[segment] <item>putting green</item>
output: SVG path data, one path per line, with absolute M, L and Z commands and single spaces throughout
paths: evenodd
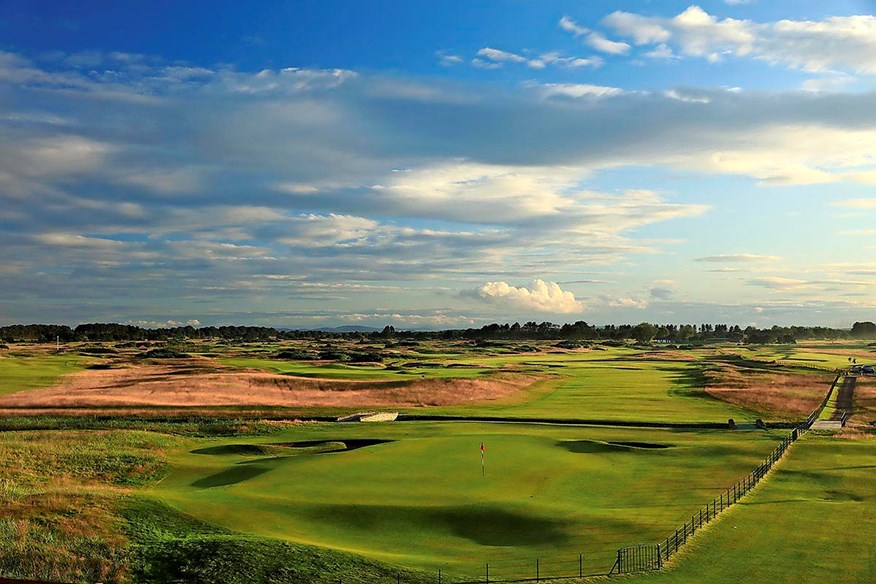
M 660 539 L 699 506 L 749 471 L 774 447 L 779 434 L 755 432 L 713 432 L 463 423 L 397 423 L 349 425 L 329 424 L 307 425 L 268 437 L 191 441 L 170 456 L 175 470 L 148 493 L 188 514 L 235 531 L 334 548 L 403 566 L 476 576 L 488 561 L 494 576 L 528 574 L 530 559 L 541 558 L 545 576 L 584 555 L 585 571 L 608 571 L 617 546 Z M 486 444 L 486 477 L 481 474 L 479 443 Z M 370 445 L 355 442 L 369 438 Z

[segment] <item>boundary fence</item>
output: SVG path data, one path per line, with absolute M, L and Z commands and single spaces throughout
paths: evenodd
M 793 429 L 767 457 L 761 464 L 731 487 L 693 514 L 690 519 L 662 542 L 655 544 L 642 544 L 619 549 L 615 563 L 608 575 L 641 572 L 661 569 L 663 564 L 679 551 L 697 531 L 714 519 L 756 486 L 796 440 L 809 429 L 818 418 L 831 397 L 843 373 L 839 373 L 818 408 L 809 415 L 806 420 Z

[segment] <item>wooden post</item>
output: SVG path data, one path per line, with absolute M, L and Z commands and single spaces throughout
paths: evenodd
M 579 554 L 579 578 L 583 578 L 583 554 Z
M 438 584 L 441 584 L 442 582 L 442 572 L 440 568 L 438 571 Z
M 662 569 L 662 557 L 660 545 L 658 542 L 657 547 L 657 557 L 658 569 Z
M 489 584 L 489 565 L 487 562 L 485 565 L 485 569 L 486 583 Z
M 677 553 L 679 546 L 679 533 L 677 529 L 675 531 L 675 550 Z
M 622 568 L 621 551 L 619 548 L 618 553 L 617 562 L 618 570 L 618 574 L 622 573 Z
M 539 560 L 537 557 L 536 562 L 536 582 L 539 582 L 540 578 L 539 564 Z

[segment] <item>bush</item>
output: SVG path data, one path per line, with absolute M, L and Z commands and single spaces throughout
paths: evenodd
M 171 348 L 160 348 L 158 349 L 152 349 L 143 354 L 141 358 L 162 359 L 174 359 L 191 358 L 191 355 Z

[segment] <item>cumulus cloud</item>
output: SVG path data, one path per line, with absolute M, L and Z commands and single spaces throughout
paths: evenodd
M 842 70 L 868 74 L 876 73 L 876 16 L 866 15 L 829 17 L 819 21 L 788 19 L 765 23 L 729 18 L 719 19 L 694 4 L 672 18 L 648 16 L 619 11 L 607 16 L 602 23 L 620 35 L 631 39 L 638 45 L 656 45 L 676 48 L 682 55 L 702 57 L 715 62 L 728 56 L 751 58 L 813 72 L 826 72 Z
M 512 286 L 503 281 L 489 282 L 476 290 L 476 295 L 485 300 L 503 305 L 513 309 L 529 310 L 557 314 L 571 314 L 581 312 L 584 308 L 583 303 L 577 300 L 572 292 L 562 289 L 556 282 L 546 282 L 540 279 L 535 279 L 529 287 L 522 286 L 518 287 Z

